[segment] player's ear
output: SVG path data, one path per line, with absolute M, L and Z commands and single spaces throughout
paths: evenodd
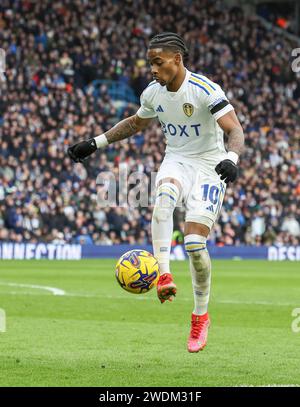
M 176 52 L 174 58 L 176 64 L 179 65 L 181 63 L 182 59 L 182 55 L 178 52 Z

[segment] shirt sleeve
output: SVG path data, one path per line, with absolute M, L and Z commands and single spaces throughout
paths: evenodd
M 140 99 L 140 103 L 141 105 L 137 112 L 137 115 L 141 118 L 152 118 L 157 117 L 157 114 L 147 99 L 147 98 L 144 91 L 141 96 Z
M 233 106 L 230 103 L 221 87 L 215 84 L 214 83 L 215 89 L 214 91 L 213 91 L 207 96 L 206 101 L 207 108 L 208 108 L 210 112 L 216 120 L 223 116 L 230 111 L 234 110 Z

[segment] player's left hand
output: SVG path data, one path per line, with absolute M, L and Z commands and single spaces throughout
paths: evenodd
M 216 170 L 217 174 L 221 175 L 221 180 L 224 180 L 226 184 L 229 182 L 233 182 L 237 179 L 238 175 L 238 167 L 234 162 L 229 159 L 226 159 L 222 161 L 215 167 L 215 172 Z

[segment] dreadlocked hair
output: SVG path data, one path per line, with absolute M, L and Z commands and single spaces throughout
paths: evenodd
M 150 49 L 153 48 L 164 48 L 172 50 L 170 51 L 180 52 L 182 55 L 184 60 L 188 59 L 189 51 L 184 41 L 178 34 L 171 32 L 164 32 L 155 36 L 150 40 L 148 48 Z

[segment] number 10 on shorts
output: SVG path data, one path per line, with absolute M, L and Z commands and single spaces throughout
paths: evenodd
M 208 206 L 207 205 L 206 209 L 212 212 L 216 215 L 219 213 L 222 203 L 224 197 L 225 189 L 224 185 L 221 182 L 218 187 L 217 185 L 205 184 L 201 185 L 202 199 L 203 201 L 207 202 Z
M 219 188 L 215 185 L 203 184 L 201 187 L 203 192 L 202 199 L 205 201 L 209 200 L 214 206 L 218 201 L 219 193 Z

